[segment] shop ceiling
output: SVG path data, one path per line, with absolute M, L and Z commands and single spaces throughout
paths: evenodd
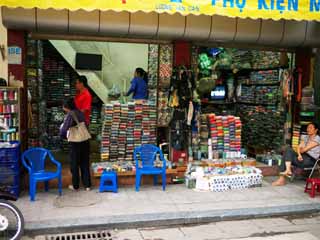
M 87 40 L 97 40 L 106 38 L 125 39 L 143 39 L 147 41 L 168 40 L 185 40 L 199 43 L 244 44 L 255 46 L 261 46 L 281 48 L 312 47 L 316 47 L 320 46 L 320 23 L 313 21 L 274 20 L 266 19 L 235 18 L 216 15 L 211 16 L 205 15 L 188 15 L 184 16 L 179 13 L 172 14 L 151 12 L 147 13 L 141 11 L 132 13 L 125 11 L 120 12 L 95 10 L 91 11 L 79 10 L 71 11 L 66 9 L 62 10 L 33 8 L 31 9 L 2 7 L 2 19 L 5 26 L 10 29 L 21 29 L 29 31 L 35 35 L 44 34 L 60 37 L 67 36 L 80 40 L 82 35 Z

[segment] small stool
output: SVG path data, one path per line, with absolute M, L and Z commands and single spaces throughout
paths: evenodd
M 112 171 L 104 171 L 101 176 L 100 182 L 100 186 L 99 190 L 100 192 L 109 191 L 117 193 L 118 191 L 117 174 L 116 172 Z
M 310 197 L 314 198 L 315 196 L 316 191 L 319 192 L 320 192 L 320 179 L 318 178 L 308 178 L 306 181 L 305 191 L 306 193 L 309 192 L 310 196 Z M 311 187 L 309 186 L 311 183 Z

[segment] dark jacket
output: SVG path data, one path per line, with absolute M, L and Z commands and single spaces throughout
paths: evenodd
M 75 126 L 76 124 L 76 123 L 73 119 L 73 118 L 70 111 L 68 114 L 66 114 L 64 121 L 60 128 L 60 136 L 65 139 L 67 138 L 67 133 L 70 127 Z M 77 117 L 79 122 L 85 122 L 85 116 L 81 111 L 77 110 L 73 110 Z

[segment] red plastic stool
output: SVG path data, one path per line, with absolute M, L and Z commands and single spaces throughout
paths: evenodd
M 316 189 L 318 193 L 319 191 L 320 193 L 320 179 L 318 178 L 308 178 L 306 182 L 305 191 L 305 193 L 309 192 L 310 196 L 310 197 L 314 198 L 315 197 Z M 310 186 L 311 184 L 311 188 Z

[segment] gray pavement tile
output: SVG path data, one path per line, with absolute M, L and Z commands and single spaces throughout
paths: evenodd
M 188 227 L 182 227 L 180 228 L 181 230 L 184 234 L 186 238 L 193 239 L 220 239 L 227 238 L 228 236 L 228 234 L 224 232 L 220 229 L 214 224 L 208 224 L 204 225 Z
M 114 239 L 117 240 L 143 240 L 143 238 L 139 231 L 140 230 L 133 229 L 129 229 L 131 230 L 125 230 L 115 231 L 114 234 Z
M 251 220 L 253 223 L 261 229 L 265 229 L 267 226 L 270 230 L 270 228 L 275 227 L 287 226 L 291 226 L 292 224 L 291 222 L 283 218 L 267 218 L 265 219 L 257 219 Z
M 181 232 L 179 228 L 174 228 L 170 229 L 159 229 L 151 230 L 153 229 L 145 230 L 140 230 L 140 232 L 143 237 L 143 239 L 154 239 L 169 240 L 178 239 L 182 239 L 185 237 L 182 231 Z
M 300 225 L 313 224 L 319 224 L 320 226 L 320 222 L 319 219 L 315 218 L 305 218 L 301 219 L 296 219 L 292 220 L 292 223 L 296 225 Z
M 254 234 L 260 233 L 261 230 L 260 229 L 257 225 L 255 225 L 253 221 L 249 220 L 244 220 L 242 221 L 228 221 L 218 222 L 216 225 L 216 227 L 220 229 L 223 232 L 230 235 L 230 236 L 239 237 L 248 237 Z
M 295 233 L 293 234 L 284 234 L 272 236 L 266 237 L 255 237 L 245 238 L 241 238 L 241 240 L 318 240 L 318 238 L 309 233 Z M 238 239 L 230 239 L 233 240 L 240 240 L 240 238 Z

